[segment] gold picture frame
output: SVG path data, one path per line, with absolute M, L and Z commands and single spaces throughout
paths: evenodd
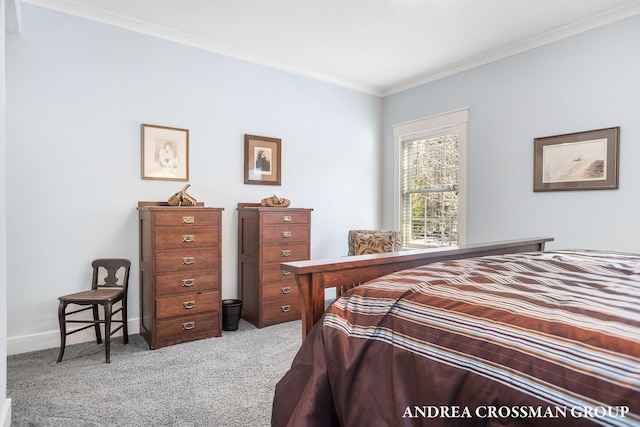
M 141 167 L 142 179 L 183 181 L 188 181 L 189 177 L 189 131 L 185 129 L 146 124 L 142 124 L 142 163 Z
M 281 139 L 244 134 L 244 184 L 271 185 L 281 185 Z
M 586 190 L 613 189 L 619 189 L 619 145 L 620 127 L 607 128 L 540 138 L 534 138 L 534 191 Z

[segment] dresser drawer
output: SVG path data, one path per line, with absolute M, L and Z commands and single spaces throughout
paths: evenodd
M 198 271 L 191 274 L 186 273 L 158 275 L 155 278 L 156 297 L 164 296 L 174 294 L 194 293 L 203 292 L 207 292 L 219 290 L 218 275 L 205 271 Z
M 270 247 L 263 247 L 263 257 L 262 259 L 264 263 L 280 263 L 298 260 L 304 260 L 309 259 L 309 246 L 305 244 L 295 244 L 291 245 L 281 245 Z
M 276 281 L 286 283 L 286 286 L 296 286 L 295 275 L 287 271 L 282 270 L 280 264 L 266 264 L 262 266 L 262 272 L 261 276 L 263 282 L 267 283 Z
M 263 213 L 262 219 L 263 225 L 284 224 L 309 224 L 310 215 L 308 213 L 300 212 L 286 212 L 280 211 L 278 212 L 267 212 Z
M 184 249 L 200 248 L 217 246 L 219 231 L 217 227 L 207 227 L 209 228 L 188 226 L 186 227 L 157 227 L 155 231 L 155 250 Z
M 218 225 L 220 221 L 220 214 L 217 212 L 198 211 L 198 209 L 176 208 L 163 212 L 156 212 L 155 217 L 155 223 L 156 227 L 163 227 L 167 226 L 174 227 L 203 226 L 207 226 Z
M 165 252 L 157 252 L 155 258 L 156 265 L 155 267 L 156 273 L 179 272 L 194 272 L 198 270 L 211 270 L 218 267 L 218 251 L 216 247 L 208 250 L 185 250 Z
M 276 301 L 263 304 L 262 309 L 262 326 L 266 326 L 289 321 L 297 320 L 301 318 L 301 311 L 302 301 L 298 300 L 292 302 L 286 301 Z
M 302 303 L 302 299 L 299 298 L 299 291 L 295 281 L 291 281 L 290 283 L 284 283 L 284 282 L 268 284 L 264 284 L 262 288 L 262 297 L 265 302 L 270 302 L 276 300 L 282 300 L 284 306 L 284 302 L 286 299 L 286 304 L 291 304 Z
M 215 312 L 196 314 L 170 319 L 157 321 L 156 326 L 157 333 L 156 340 L 156 348 L 193 340 L 221 336 L 221 327 L 219 319 L 219 313 Z
M 156 318 L 160 319 L 178 316 L 191 315 L 207 312 L 218 311 L 220 297 L 219 292 L 207 292 L 199 294 L 187 294 L 169 297 L 156 298 Z
M 273 225 L 275 226 L 266 227 L 263 232 L 262 240 L 264 245 L 279 244 L 307 243 L 309 240 L 309 228 L 305 225 Z

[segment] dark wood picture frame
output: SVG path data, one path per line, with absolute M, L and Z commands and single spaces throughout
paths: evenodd
M 141 165 L 142 179 L 188 181 L 189 177 L 189 130 L 155 125 L 142 124 L 142 148 Z
M 271 185 L 281 185 L 281 139 L 244 134 L 244 184 Z
M 534 138 L 534 184 L 533 188 L 534 192 L 545 191 L 619 189 L 619 147 L 620 127 L 607 128 L 539 138 Z

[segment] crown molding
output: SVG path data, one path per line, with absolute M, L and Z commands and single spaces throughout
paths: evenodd
M 226 44 L 210 40 L 137 19 L 88 6 L 77 1 L 65 0 L 21 0 L 25 3 L 121 28 L 211 52 L 305 77 L 330 84 L 376 96 L 382 96 L 382 89 L 361 85 L 310 71 L 294 67 L 290 65 L 271 60 L 256 52 L 241 52 Z
M 231 46 L 136 19 L 88 6 L 79 1 L 67 0 L 21 0 L 25 3 L 122 28 L 230 57 L 287 72 L 367 94 L 383 97 L 410 89 L 428 83 L 535 48 L 548 44 L 636 15 L 640 13 L 640 1 L 634 1 L 627 5 L 584 20 L 508 46 L 425 75 L 421 77 L 383 88 L 366 86 L 306 70 L 268 59 L 257 52 L 240 52 Z M 9 0 L 19 5 L 20 0 Z
M 640 14 L 640 2 L 636 1 L 632 3 L 607 12 L 546 33 L 493 51 L 464 62 L 448 67 L 414 80 L 385 88 L 382 92 L 383 97 L 407 90 L 425 84 L 511 56 L 579 34 L 597 28 L 604 26 L 635 15 Z

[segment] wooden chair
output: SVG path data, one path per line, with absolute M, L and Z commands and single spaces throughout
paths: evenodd
M 110 337 L 119 330 L 123 330 L 124 345 L 128 343 L 127 317 L 127 291 L 131 261 L 124 259 L 104 259 L 97 259 L 92 262 L 93 273 L 91 290 L 66 295 L 59 297 L 59 306 L 58 313 L 60 329 L 61 345 L 57 363 L 61 361 L 65 352 L 66 336 L 94 326 L 97 344 L 102 344 L 101 325 L 104 323 L 106 363 L 110 363 Z M 82 320 L 67 317 L 88 310 L 93 310 L 93 319 Z M 86 325 L 78 329 L 67 330 L 67 323 L 78 323 Z M 66 309 L 71 303 L 80 306 L 87 306 L 67 313 Z M 104 318 L 100 319 L 99 306 L 103 306 Z M 121 323 L 117 328 L 111 330 L 111 323 Z M 120 307 L 113 311 L 113 304 L 120 303 Z M 116 320 L 112 316 L 120 312 L 120 319 Z

